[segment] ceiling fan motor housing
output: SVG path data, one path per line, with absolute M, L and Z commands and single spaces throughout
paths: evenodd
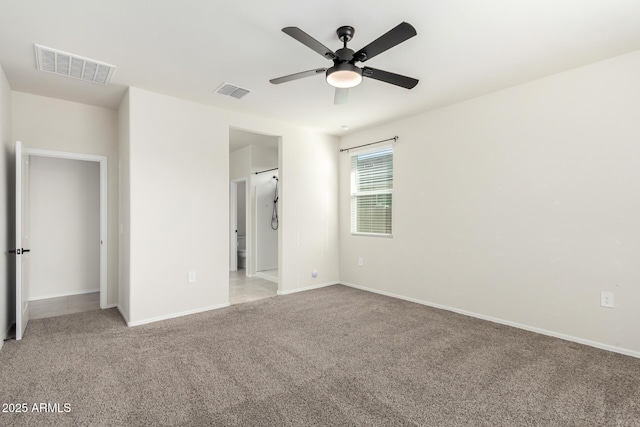
M 334 61 L 348 62 L 352 60 L 353 59 L 354 51 L 346 47 L 336 50 L 335 55 L 336 53 L 337 57 Z

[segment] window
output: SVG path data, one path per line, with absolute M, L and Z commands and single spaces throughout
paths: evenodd
M 392 236 L 392 203 L 393 181 L 393 147 L 385 147 L 376 151 L 352 155 L 351 160 L 351 233 L 356 234 L 366 234 L 384 236 Z

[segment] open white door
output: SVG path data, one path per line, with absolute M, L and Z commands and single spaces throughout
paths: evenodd
M 237 258 L 237 250 L 238 246 L 237 231 L 238 226 L 237 221 L 237 182 L 233 181 L 230 184 L 230 246 L 229 250 L 230 256 L 230 271 L 237 271 L 238 267 Z
M 30 247 L 29 240 L 29 226 L 28 215 L 29 209 L 28 186 L 29 170 L 28 155 L 25 154 L 21 142 L 17 140 L 15 149 L 16 157 L 16 187 L 15 191 L 16 203 L 16 214 L 15 218 L 16 226 L 16 298 L 16 340 L 21 340 L 23 336 L 29 319 L 28 286 L 28 268 Z

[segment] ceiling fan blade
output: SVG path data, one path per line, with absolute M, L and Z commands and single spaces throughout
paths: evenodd
M 337 58 L 336 54 L 328 48 L 318 41 L 297 27 L 284 27 L 282 31 L 321 55 L 326 58 L 330 60 Z
M 347 103 L 349 94 L 349 89 L 347 88 L 336 88 L 335 91 L 334 100 L 334 104 L 339 105 L 337 104 L 342 104 Z
M 355 53 L 352 57 L 357 61 L 364 62 L 418 34 L 415 29 L 410 23 L 403 22 Z
M 269 81 L 273 84 L 278 84 L 287 82 L 303 78 L 308 77 L 326 72 L 327 68 L 320 68 L 318 69 L 310 70 L 289 75 L 277 78 L 272 79 Z
M 363 76 L 374 79 L 384 82 L 388 83 L 408 89 L 412 89 L 418 84 L 419 80 L 401 75 L 381 70 L 376 69 L 369 67 L 363 67 Z

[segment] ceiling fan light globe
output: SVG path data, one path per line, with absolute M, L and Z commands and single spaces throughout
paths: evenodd
M 362 70 L 357 66 L 347 63 L 342 63 L 334 66 L 327 70 L 326 77 L 327 83 L 336 88 L 350 88 L 359 85 L 362 81 Z

